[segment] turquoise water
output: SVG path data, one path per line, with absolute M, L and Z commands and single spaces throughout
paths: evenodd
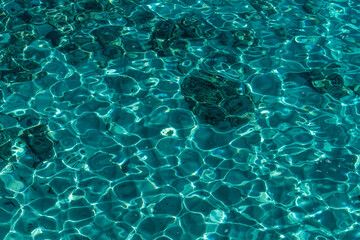
M 285 0 L 281 1 L 241 0 L 123 0 L 95 1 L 50 0 L 6 1 L 0 2 L 0 239 L 101 240 L 178 240 L 244 240 L 360 240 L 360 190 L 359 186 L 360 122 L 360 0 Z

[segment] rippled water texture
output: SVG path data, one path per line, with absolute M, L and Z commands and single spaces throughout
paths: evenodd
M 360 240 L 360 190 L 359 186 L 360 122 L 360 0 L 268 0 L 80 0 L 14 1 L 2 0 L 0 11 L 0 239 L 11 240 L 123 240 L 190 240 L 194 239 L 211 240 Z

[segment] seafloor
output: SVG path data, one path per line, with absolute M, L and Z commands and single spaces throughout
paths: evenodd
M 196 240 L 360 240 L 360 179 L 359 175 L 360 133 L 360 0 L 156 0 L 1 0 L 0 9 L 0 239 L 11 240 L 142 240 Z

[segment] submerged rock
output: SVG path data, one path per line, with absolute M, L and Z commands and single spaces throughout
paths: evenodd
M 54 155 L 54 151 L 53 148 L 54 144 L 52 140 L 47 137 L 47 130 L 45 126 L 43 125 L 38 125 L 36 126 L 28 129 L 23 132 L 20 136 L 21 139 L 26 143 L 29 148 L 31 152 L 33 152 L 38 159 L 42 161 L 48 160 Z
M 259 0 L 253 0 L 249 1 L 250 5 L 257 11 L 260 12 L 266 16 L 270 16 L 277 13 L 276 9 L 274 7 L 269 1 Z
M 110 44 L 112 45 L 107 46 L 102 50 L 102 54 L 108 58 L 111 59 L 115 59 L 120 57 L 124 54 L 124 50 L 119 46 L 114 44 Z
M 56 30 L 52 30 L 52 31 L 48 33 L 45 35 L 45 39 L 49 40 L 51 43 L 53 47 L 55 47 L 59 46 L 61 39 L 62 35 L 60 31 Z
M 123 27 L 115 26 L 104 26 L 106 27 L 101 27 L 91 32 L 92 35 L 96 37 L 97 41 L 104 47 L 105 47 L 112 42 L 119 38 L 122 28 Z
M 259 39 L 258 40 L 255 36 L 255 32 L 253 30 L 249 30 L 246 29 L 239 31 L 233 31 L 233 35 L 235 39 L 235 41 L 233 47 L 238 47 L 242 48 L 251 46 L 255 46 L 258 45 Z
M 323 94 L 327 93 L 336 98 L 341 98 L 349 94 L 349 90 L 344 84 L 344 80 L 340 73 L 339 66 L 336 64 L 328 64 L 325 68 L 321 69 L 314 69 L 304 72 L 300 74 L 306 80 L 308 85 L 312 88 L 318 92 Z
M 321 1 L 313 0 L 306 0 L 303 6 L 302 7 L 302 8 L 306 13 L 314 15 L 318 13 L 319 11 L 320 13 L 321 7 Z
M 215 28 L 204 19 L 201 18 L 193 15 L 194 16 L 188 16 L 181 19 L 178 24 L 180 32 L 180 36 L 183 38 L 191 38 L 206 39 L 210 39 L 215 37 L 220 33 Z
M 190 108 L 199 119 L 203 123 L 209 124 L 222 129 L 226 130 L 230 127 L 234 127 L 239 126 L 249 121 L 254 110 L 254 105 L 249 95 L 245 92 L 246 88 L 244 84 L 232 82 L 218 75 L 212 75 L 203 71 L 198 71 L 185 78 L 181 85 L 181 92 L 185 99 L 189 104 Z
M 155 25 L 155 29 L 152 34 L 151 39 L 154 40 L 167 40 L 175 36 L 176 30 L 177 32 L 178 27 L 175 22 L 174 22 L 170 20 L 166 20 L 164 21 L 160 21 Z
M 170 20 L 162 20 L 157 22 L 151 36 L 150 43 L 153 50 L 157 51 L 158 55 L 163 56 L 170 56 L 178 50 L 184 51 L 184 46 L 186 47 L 192 41 L 203 41 L 215 38 L 221 33 L 218 31 L 210 24 L 206 20 L 196 16 L 186 16 L 176 21 Z
M 86 10 L 91 11 L 103 11 L 103 5 L 96 1 L 85 1 L 87 2 L 80 3 L 81 7 L 82 7 Z

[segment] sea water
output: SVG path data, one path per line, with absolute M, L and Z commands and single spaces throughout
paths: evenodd
M 268 0 L 81 0 L 41 1 L 1 0 L 0 11 L 0 239 L 13 240 L 43 239 L 58 240 L 171 240 L 225 240 L 229 239 L 244 240 L 351 240 L 360 239 L 359 210 L 360 206 L 359 169 L 360 139 L 359 121 L 360 107 L 360 2 L 356 0 Z

